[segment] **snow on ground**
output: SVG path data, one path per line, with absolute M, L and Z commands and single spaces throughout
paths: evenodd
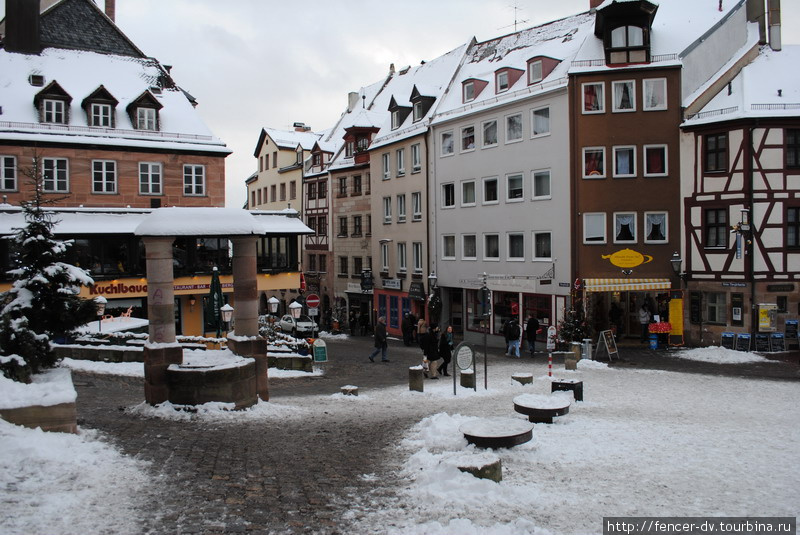
M 452 462 L 459 457 L 484 455 L 483 451 L 468 445 L 458 427 L 479 417 L 525 418 L 513 412 L 513 397 L 523 394 L 548 395 L 550 387 L 546 364 L 511 360 L 490 363 L 489 390 L 483 388 L 483 366 L 478 366 L 478 390 L 456 389 L 450 380 L 425 381 L 423 394 L 402 386 L 379 390 L 362 389 L 359 396 L 325 395 L 292 398 L 284 402 L 260 403 L 248 411 L 230 412 L 221 404 L 207 404 L 194 413 L 143 404 L 126 409 L 145 417 L 213 420 L 223 426 L 226 421 L 301 418 L 323 403 L 333 418 L 363 419 L 366 411 L 419 419 L 393 451 L 386 452 L 388 466 L 398 468 L 391 474 L 363 474 L 376 485 L 374 494 L 357 497 L 343 519 L 348 531 L 367 534 L 485 534 L 501 535 L 602 533 L 603 516 L 797 516 L 800 512 L 800 465 L 792 460 L 800 447 L 800 387 L 799 383 L 646 370 L 611 368 L 600 363 L 581 362 L 577 371 L 555 370 L 555 377 L 584 380 L 584 402 L 573 402 L 569 412 L 551 425 L 535 424 L 532 441 L 514 448 L 493 451 L 503 462 L 503 482 L 496 483 L 459 472 Z M 0 428 L 0 449 L 3 453 L 3 483 L 0 492 L 4 533 L 68 533 L 78 524 L 82 533 L 128 533 L 136 523 L 136 490 L 117 474 L 129 469 L 133 480 L 140 476 L 135 462 L 119 457 L 99 437 L 46 434 L 3 424 Z M 63 503 L 74 494 L 88 503 L 66 531 L 49 512 L 64 512 Z M 102 512 L 79 492 L 96 493 L 121 502 L 110 509 L 104 497 Z M 533 385 L 520 385 L 510 379 L 514 373 L 532 373 Z M 99 456 L 98 465 L 86 470 L 82 463 L 90 456 Z M 51 477 L 54 465 L 69 471 L 66 478 Z
M 674 353 L 670 352 L 665 354 L 668 356 L 706 362 L 725 364 L 736 364 L 770 362 L 777 362 L 754 353 L 734 350 L 718 346 L 712 346 L 710 347 L 680 350 Z

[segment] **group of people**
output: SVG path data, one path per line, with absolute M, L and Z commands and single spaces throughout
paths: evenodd
M 452 326 L 447 326 L 443 333 L 437 324 L 427 324 L 424 319 L 418 320 L 411 330 L 409 327 L 411 315 L 404 317 L 402 329 L 404 342 L 408 347 L 415 337 L 423 353 L 423 366 L 425 378 L 438 379 L 440 374 L 449 377 L 448 366 L 451 361 L 454 347 L 453 331 Z M 374 350 L 368 357 L 371 362 L 375 362 L 375 357 L 381 352 L 382 362 L 389 362 L 387 355 L 387 341 L 386 318 L 382 315 L 377 321 L 374 331 Z
M 513 317 L 504 323 L 501 330 L 506 342 L 506 356 L 512 356 L 520 359 L 520 349 L 523 331 L 519 323 Z M 540 324 L 535 315 L 531 314 L 527 318 L 524 331 L 524 339 L 528 342 L 528 346 L 531 356 L 534 356 L 536 352 L 536 337 L 541 331 Z

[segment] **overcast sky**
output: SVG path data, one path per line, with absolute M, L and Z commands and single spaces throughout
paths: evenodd
M 304 122 L 316 131 L 331 127 L 346 107 L 348 93 L 385 77 L 392 62 L 399 68 L 435 58 L 476 37 L 479 41 L 514 32 L 515 16 L 520 29 L 588 10 L 590 0 L 308 0 L 298 3 L 275 0 L 116 0 L 118 26 L 147 54 L 173 67 L 174 80 L 198 100 L 198 110 L 209 128 L 233 150 L 226 163 L 226 187 L 227 207 L 242 206 L 246 196 L 245 179 L 257 169 L 253 152 L 261 128 L 291 129 L 293 122 Z M 782 0 L 783 43 L 800 44 L 800 0 Z M 96 0 L 102 8 L 105 0 Z M 720 0 L 696 0 L 715 3 Z

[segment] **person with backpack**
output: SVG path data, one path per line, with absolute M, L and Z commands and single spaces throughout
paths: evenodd
M 508 341 L 507 353 L 509 356 L 513 356 L 520 359 L 520 344 L 521 330 L 519 325 L 515 319 L 511 319 L 507 325 L 507 334 L 509 342 Z

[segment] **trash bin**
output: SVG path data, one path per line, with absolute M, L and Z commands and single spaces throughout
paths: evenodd
M 582 351 L 582 343 L 580 342 L 571 342 L 570 347 L 571 351 L 574 355 L 575 360 L 579 360 L 581 359 Z
M 592 359 L 592 340 L 587 338 L 588 339 L 583 339 L 582 352 L 582 359 Z
M 658 334 L 656 333 L 652 333 L 649 335 L 650 343 L 650 349 L 654 349 L 652 350 L 658 349 Z

